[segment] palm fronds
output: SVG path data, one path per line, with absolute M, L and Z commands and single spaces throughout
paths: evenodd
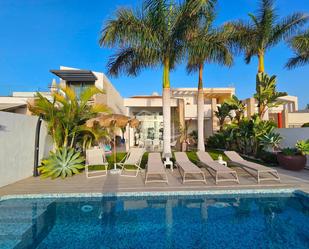
M 286 65 L 287 69 L 292 69 L 296 67 L 305 65 L 309 63 L 309 30 L 307 30 L 307 31 L 294 37 L 294 38 L 289 41 L 289 45 L 291 46 L 294 51 L 295 55 L 294 57 L 290 58 Z

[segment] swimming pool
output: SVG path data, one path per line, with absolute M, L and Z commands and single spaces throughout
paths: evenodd
M 215 248 L 309 248 L 309 199 L 301 194 L 284 194 L 235 195 L 221 196 L 208 195 L 186 196 L 110 197 L 101 197 L 20 199 L 8 199 L 0 202 L 0 248 L 84 248 L 206 248 L 210 249 Z

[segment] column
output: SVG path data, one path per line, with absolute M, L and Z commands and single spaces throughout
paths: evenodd
M 285 106 L 284 109 L 282 112 L 282 128 L 287 128 L 289 127 L 288 120 L 288 110 Z
M 247 117 L 250 118 L 255 114 L 255 99 L 253 98 L 248 98 L 247 100 L 246 98 L 247 112 Z
M 217 100 L 216 98 L 212 98 L 211 101 L 211 119 L 212 129 L 212 133 L 213 133 L 218 130 L 218 121 L 216 116 L 215 115 L 215 111 L 217 111 Z

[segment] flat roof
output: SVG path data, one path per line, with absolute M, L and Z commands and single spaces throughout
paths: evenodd
M 6 103 L 0 103 L 0 111 L 8 111 L 16 109 L 22 107 L 26 107 L 26 104 L 22 104 Z
M 92 82 L 97 80 L 97 78 L 91 70 L 50 70 L 50 72 L 51 72 L 60 78 L 66 81 L 87 82 Z

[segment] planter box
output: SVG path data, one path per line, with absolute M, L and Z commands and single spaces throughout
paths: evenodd
M 278 158 L 279 165 L 288 170 L 298 171 L 304 169 L 306 164 L 306 156 L 300 155 L 289 156 L 285 155 L 282 153 L 278 153 L 277 156 L 277 160 Z

